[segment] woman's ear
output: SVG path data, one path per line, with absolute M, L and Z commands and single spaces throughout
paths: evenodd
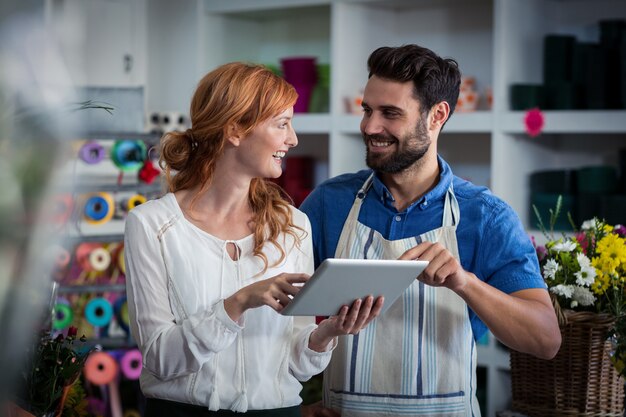
M 226 129 L 226 137 L 227 139 L 233 146 L 238 147 L 240 144 L 243 137 L 241 130 L 238 125 L 233 123 L 234 124 L 229 124 L 227 128 Z
M 431 109 L 429 126 L 431 130 L 438 129 L 436 130 L 441 130 L 441 129 L 448 118 L 450 113 L 450 106 L 445 100 L 434 105 Z

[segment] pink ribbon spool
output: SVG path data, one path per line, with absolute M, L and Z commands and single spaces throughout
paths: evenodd
M 90 355 L 85 363 L 83 371 L 86 379 L 94 385 L 107 385 L 114 381 L 118 373 L 118 366 L 116 361 L 111 355 L 105 352 L 95 352 Z
M 127 379 L 134 380 L 139 379 L 142 369 L 142 357 L 141 353 L 138 349 L 134 349 L 125 353 L 121 359 L 120 364 L 121 369 L 123 374 Z

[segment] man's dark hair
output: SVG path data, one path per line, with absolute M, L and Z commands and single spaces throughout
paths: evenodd
M 422 113 L 427 112 L 436 104 L 442 101 L 448 102 L 450 109 L 450 116 L 453 113 L 458 99 L 461 77 L 457 62 L 453 59 L 447 58 L 442 58 L 429 49 L 413 44 L 396 47 L 381 47 L 372 52 L 367 61 L 370 79 L 373 75 L 381 78 L 393 81 L 402 82 L 412 81 L 414 86 L 414 95 L 420 103 Z

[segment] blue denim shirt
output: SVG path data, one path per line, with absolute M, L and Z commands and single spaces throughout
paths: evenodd
M 438 184 L 429 192 L 402 212 L 398 212 L 393 205 L 393 197 L 377 176 L 363 203 L 359 216 L 359 222 L 379 232 L 388 240 L 396 240 L 419 235 L 442 226 L 442 217 L 446 191 L 453 180 L 454 191 L 460 207 L 460 220 L 457 227 L 457 237 L 461 264 L 464 269 L 475 274 L 480 279 L 506 293 L 532 288 L 547 288 L 540 272 L 535 250 L 516 213 L 503 201 L 495 196 L 486 187 L 480 187 L 453 175 L 449 165 L 439 156 L 440 177 Z M 353 174 L 346 174 L 327 180 L 313 191 L 299 208 L 310 217 L 316 266 L 325 259 L 334 257 L 340 234 L 357 192 L 370 174 L 372 170 L 363 170 Z M 470 308 L 469 312 L 475 339 L 480 339 L 488 329 Z

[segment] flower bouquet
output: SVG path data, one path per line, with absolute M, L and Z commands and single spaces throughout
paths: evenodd
M 555 210 L 550 210 L 550 229 L 546 228 L 537 210 L 535 209 L 540 228 L 547 241 L 545 245 L 536 247 L 539 265 L 554 304 L 561 330 L 562 345 L 555 358 L 547 361 L 511 350 L 511 364 L 513 408 L 534 416 L 622 416 L 624 412 L 624 364 L 626 360 L 626 306 L 624 294 L 626 287 L 626 241 L 624 237 L 626 230 L 623 226 L 612 226 L 596 218 L 584 222 L 579 230 L 569 216 L 570 222 L 575 230 L 574 234 L 555 237 L 554 226 L 560 213 L 561 201 L 559 197 Z
M 47 331 L 43 331 L 30 352 L 30 363 L 23 375 L 24 385 L 19 400 L 15 402 L 24 410 L 35 416 L 62 416 L 69 415 L 76 416 L 86 414 L 86 402 L 79 379 L 84 363 L 92 350 L 84 346 L 86 340 L 83 335 L 79 340 L 83 346 L 75 346 L 77 330 L 75 327 L 70 327 L 66 335 L 58 334 L 55 338 Z M 64 405 L 72 403 L 72 409 L 65 413 Z

